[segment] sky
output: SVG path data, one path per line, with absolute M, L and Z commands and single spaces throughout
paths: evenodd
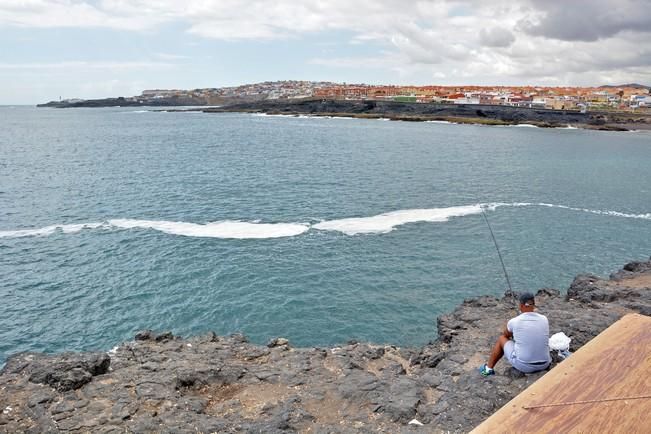
M 94 98 L 138 95 L 143 89 L 219 87 L 274 80 L 308 80 L 374 84 L 439 85 L 583 85 L 619 84 L 634 82 L 651 85 L 651 0 L 235 0 L 0 0 L 0 104 L 32 104 L 62 98 Z

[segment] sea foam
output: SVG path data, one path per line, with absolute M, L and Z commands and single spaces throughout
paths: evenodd
M 201 224 L 182 222 L 126 219 L 114 219 L 108 221 L 110 226 L 123 229 L 152 229 L 166 233 L 176 235 L 192 237 L 226 238 L 235 239 L 258 239 L 288 237 L 299 235 L 309 230 L 309 225 L 296 223 L 253 223 L 238 221 L 223 221 Z
M 637 219 L 651 220 L 651 213 L 645 213 L 635 214 L 609 210 L 599 210 L 562 205 L 546 203 L 514 203 L 510 206 L 534 206 L 543 207 L 564 209 L 573 211 L 589 213 L 599 215 L 618 217 Z
M 299 236 L 312 228 L 321 231 L 334 231 L 349 235 L 389 233 L 398 227 L 406 224 L 422 222 L 442 223 L 456 217 L 481 214 L 482 210 L 493 211 L 499 207 L 546 207 L 613 217 L 651 220 L 651 213 L 636 214 L 610 210 L 602 210 L 539 202 L 517 202 L 509 203 L 495 202 L 461 206 L 437 208 L 398 210 L 367 217 L 355 217 L 327 220 L 311 225 L 304 223 L 267 223 L 224 220 L 204 224 L 158 220 L 112 219 L 101 223 L 59 224 L 34 229 L 4 230 L 0 231 L 0 238 L 15 238 L 37 236 L 46 236 L 58 233 L 70 234 L 89 229 L 115 229 L 119 230 L 132 229 L 151 229 L 177 236 L 231 239 L 262 239 Z
M 60 232 L 68 234 L 78 232 L 84 229 L 95 229 L 104 225 L 101 223 L 87 223 L 83 224 L 64 224 L 52 225 L 40 228 L 15 230 L 8 230 L 0 231 L 0 238 L 15 238 L 35 236 L 44 236 L 51 235 L 57 232 Z
M 458 217 L 468 215 L 481 213 L 482 204 L 442 208 L 400 210 L 369 217 L 348 218 L 326 221 L 313 225 L 314 229 L 328 231 L 337 231 L 349 235 L 380 233 L 387 233 L 404 224 L 420 222 L 443 222 L 447 221 L 452 217 Z

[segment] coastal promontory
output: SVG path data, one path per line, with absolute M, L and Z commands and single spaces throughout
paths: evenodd
M 431 342 L 419 348 L 351 342 L 332 348 L 294 348 L 286 338 L 274 338 L 266 345 L 251 344 L 244 335 L 219 336 L 213 333 L 183 339 L 168 332 L 143 331 L 111 351 L 61 354 L 22 353 L 10 356 L 0 374 L 0 432 L 90 432 L 107 433 L 130 432 L 234 432 L 269 433 L 294 432 L 342 433 L 353 432 L 468 432 L 546 372 L 524 375 L 499 362 L 496 376 L 484 378 L 476 372 L 505 321 L 516 314 L 515 294 L 507 293 L 501 298 L 485 296 L 468 299 L 448 314 L 432 320 Z M 575 351 L 629 311 L 651 316 L 651 260 L 629 263 L 606 279 L 591 275 L 578 275 L 564 293 L 552 288 L 537 291 L 538 310 L 549 318 L 551 333 L 562 331 L 572 338 L 571 351 Z M 552 368 L 563 360 L 554 353 Z

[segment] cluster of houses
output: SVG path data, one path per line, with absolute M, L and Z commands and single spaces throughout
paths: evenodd
M 337 85 L 317 89 L 313 96 L 323 98 L 348 99 L 379 99 L 410 102 L 459 104 L 480 104 L 568 110 L 603 109 L 621 109 L 651 107 L 651 96 L 648 88 L 637 86 L 586 88 L 582 87 L 548 87 L 462 86 L 377 86 L 355 85 Z
M 225 98 L 248 98 L 271 99 L 295 99 L 310 98 L 314 96 L 316 90 L 334 87 L 339 85 L 329 82 L 296 81 L 292 80 L 290 81 L 284 81 L 266 82 L 229 87 L 195 89 L 191 90 L 169 89 L 162 89 L 146 90 L 142 92 L 141 97 L 147 99 L 159 99 L 175 97 L 210 98 L 218 97 Z
M 144 99 L 179 97 L 201 98 L 209 100 L 213 98 L 291 99 L 313 98 L 358 100 L 384 100 L 425 103 L 470 104 L 502 105 L 522 107 L 570 110 L 651 108 L 651 96 L 648 88 L 636 85 L 593 87 L 471 86 L 382 86 L 359 84 L 340 84 L 328 82 L 296 81 L 274 81 L 231 87 L 195 89 L 191 90 L 168 89 L 145 90 L 140 97 Z

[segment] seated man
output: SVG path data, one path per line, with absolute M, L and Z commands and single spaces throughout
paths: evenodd
M 534 296 L 530 293 L 522 293 L 519 298 L 520 315 L 508 321 L 506 328 L 498 339 L 493 349 L 488 362 L 480 367 L 480 373 L 485 376 L 494 375 L 494 366 L 504 354 L 512 366 L 521 372 L 530 373 L 546 369 L 551 362 L 548 345 L 549 337 L 549 330 L 548 319 L 543 315 L 534 312 L 535 306 Z

